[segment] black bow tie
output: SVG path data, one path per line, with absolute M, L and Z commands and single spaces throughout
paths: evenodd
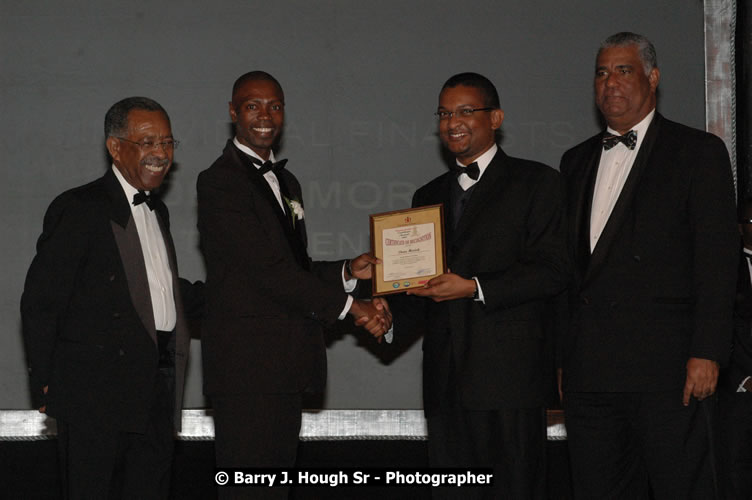
M 452 167 L 452 171 L 456 173 L 458 177 L 463 173 L 467 174 L 472 180 L 478 180 L 480 174 L 480 170 L 477 162 L 473 162 L 465 167 L 463 167 L 455 163 Z
M 156 194 L 152 192 L 148 194 L 144 190 L 140 190 L 135 194 L 134 194 L 132 203 L 135 207 L 143 203 L 146 203 L 149 209 L 153 211 L 156 205 L 157 198 L 158 198 Z
M 607 132 L 602 139 L 603 150 L 608 150 L 614 147 L 617 143 L 621 142 L 627 147 L 631 150 L 634 150 L 637 140 L 637 132 L 634 130 L 630 130 L 629 132 L 621 136 L 614 135 Z
M 287 162 L 287 158 L 274 163 L 268 160 L 264 161 L 252 156 L 248 156 L 254 164 L 259 166 L 258 171 L 262 175 L 270 171 L 274 172 L 276 174 L 280 172 L 284 167 Z

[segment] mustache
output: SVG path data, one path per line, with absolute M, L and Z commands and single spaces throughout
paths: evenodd
M 165 167 L 169 164 L 169 160 L 165 158 L 161 158 L 154 156 L 147 156 L 140 161 L 140 166 L 144 166 L 147 164 L 155 165 L 159 167 Z

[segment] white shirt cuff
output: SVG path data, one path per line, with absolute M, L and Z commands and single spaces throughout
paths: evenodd
M 348 295 L 346 303 L 344 308 L 341 313 L 338 317 L 338 320 L 343 320 L 349 312 L 350 309 L 354 300 L 352 296 Z
M 343 264 L 341 273 L 343 286 L 345 292 L 349 293 L 353 291 L 356 287 L 358 282 L 357 278 L 353 278 L 349 280 L 345 280 L 345 264 Z M 352 302 L 349 302 L 347 308 L 349 311 L 349 305 Z
M 476 300 L 474 298 L 475 301 L 479 301 L 485 304 L 484 297 L 479 281 L 477 277 L 472 277 L 472 278 L 476 283 L 477 291 L 478 291 Z
M 738 385 L 737 392 L 748 392 L 744 386 L 748 379 L 749 381 L 750 377 L 751 376 L 748 376 L 744 378 L 739 386 Z

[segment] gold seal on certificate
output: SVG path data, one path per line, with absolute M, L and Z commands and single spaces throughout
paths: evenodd
M 371 250 L 373 255 L 381 260 L 381 264 L 376 265 L 372 285 L 374 296 L 402 292 L 408 289 L 424 286 L 426 282 L 446 271 L 446 263 L 444 245 L 443 205 L 442 204 L 370 215 L 371 241 Z

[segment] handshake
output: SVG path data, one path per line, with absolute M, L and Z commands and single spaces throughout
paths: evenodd
M 349 312 L 354 317 L 356 326 L 361 326 L 365 329 L 381 342 L 384 334 L 390 330 L 392 325 L 392 315 L 386 300 L 377 296 L 371 300 L 354 299 Z M 380 262 L 380 260 L 368 254 L 362 254 L 350 262 L 349 268 L 345 273 L 345 279 L 348 280 L 353 278 L 365 280 L 372 278 L 372 269 L 374 265 Z

